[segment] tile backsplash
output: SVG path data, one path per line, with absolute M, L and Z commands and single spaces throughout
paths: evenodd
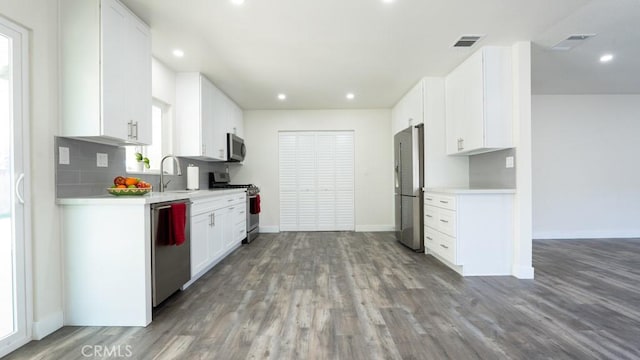
M 512 189 L 516 188 L 515 165 L 517 167 L 516 149 L 507 149 L 481 154 L 469 156 L 469 184 L 471 188 L 507 188 Z M 514 156 L 515 167 L 510 168 L 506 168 L 505 161 L 508 156 Z
M 56 178 L 56 198 L 85 197 L 105 195 L 107 187 L 111 186 L 113 178 L 120 175 L 127 176 L 125 147 L 121 147 L 96 143 L 70 138 L 56 137 L 54 143 Z M 208 162 L 184 158 L 179 158 L 183 176 L 165 175 L 164 182 L 171 180 L 168 185 L 168 190 L 186 189 L 186 183 L 187 165 L 193 164 L 199 167 L 200 189 L 208 189 L 208 173 L 212 171 L 226 171 L 228 166 L 238 166 L 222 163 Z M 138 177 L 152 184 L 155 190 L 159 185 L 159 175 L 147 174 L 134 174 L 130 176 Z M 60 164 L 58 147 L 65 147 L 69 149 L 69 164 Z M 108 167 L 97 167 L 97 153 L 108 154 Z

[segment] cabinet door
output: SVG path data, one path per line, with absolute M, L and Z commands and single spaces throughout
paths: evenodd
M 216 99 L 216 88 L 209 80 L 201 76 L 200 79 L 200 118 L 202 149 L 202 155 L 211 158 L 222 160 L 215 139 L 215 125 L 217 108 Z
M 127 125 L 128 111 L 125 105 L 127 78 L 129 74 L 127 70 L 128 62 L 127 34 L 129 13 L 121 4 L 113 0 L 102 0 L 101 12 L 102 76 L 102 95 L 101 134 L 111 138 L 129 140 L 131 128 Z
M 221 232 L 223 247 L 223 251 L 226 251 L 232 248 L 235 244 L 235 238 L 233 232 L 234 227 L 231 210 L 227 208 L 216 211 L 217 221 L 216 226 L 221 226 Z
M 464 151 L 471 149 L 478 149 L 484 147 L 484 133 L 485 129 L 484 114 L 484 90 L 483 59 L 482 52 L 478 52 L 471 57 L 457 69 L 459 76 L 463 76 L 463 97 L 462 118 L 458 125 L 458 132 L 463 140 L 462 146 Z
M 211 225 L 208 237 L 209 249 L 209 253 L 210 261 L 215 261 L 220 258 L 224 251 L 224 238 L 225 218 L 224 214 L 227 210 L 223 209 L 221 210 L 217 210 L 212 213 L 212 225 Z
M 192 277 L 206 267 L 210 263 L 209 236 L 211 224 L 211 213 L 204 213 L 191 217 L 191 230 L 190 228 L 191 235 L 191 275 Z
M 213 109 L 211 127 L 210 145 L 212 149 L 210 157 L 223 161 L 227 159 L 226 149 L 227 145 L 227 129 L 228 105 L 226 102 L 226 96 L 217 88 L 212 84 L 211 92 L 212 94 L 212 105 Z
M 128 63 L 127 70 L 128 72 L 126 89 L 127 93 L 126 100 L 128 103 L 129 117 L 126 122 L 132 121 L 133 125 L 132 131 L 133 142 L 143 145 L 150 145 L 152 142 L 152 129 L 151 108 L 152 104 L 151 85 L 151 42 L 148 27 L 137 19 L 131 16 L 128 21 L 127 52 L 120 55 L 128 57 Z
M 404 128 L 410 126 L 414 126 L 423 123 L 423 90 L 422 81 L 421 81 L 413 87 L 405 96 L 404 107 L 405 124 Z
M 230 114 L 231 122 L 231 127 L 228 131 L 242 138 L 244 137 L 243 130 L 243 112 L 241 108 L 236 104 L 231 100 L 231 110 Z

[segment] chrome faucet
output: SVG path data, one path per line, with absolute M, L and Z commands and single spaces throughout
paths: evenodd
M 182 176 L 179 159 L 173 155 L 167 155 L 162 158 L 162 159 L 160 163 L 160 181 L 159 192 L 164 192 L 170 180 L 166 183 L 165 184 L 163 180 L 164 176 L 164 170 L 163 166 L 165 159 L 169 158 L 173 158 L 177 167 L 177 174 L 175 175 Z

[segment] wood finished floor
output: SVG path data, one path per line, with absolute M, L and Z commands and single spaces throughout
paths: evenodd
M 120 349 L 120 355 L 127 355 L 127 344 L 133 359 L 492 359 L 639 359 L 640 354 L 640 240 L 534 241 L 536 280 L 523 281 L 508 277 L 486 277 L 462 278 L 429 256 L 412 252 L 398 244 L 389 233 L 284 233 L 261 235 L 255 243 L 242 247 L 184 292 L 177 293 L 155 312 L 153 324 L 145 328 L 97 327 L 65 327 L 41 341 L 34 341 L 10 355 L 6 359 L 85 359 L 81 348 L 86 345 Z

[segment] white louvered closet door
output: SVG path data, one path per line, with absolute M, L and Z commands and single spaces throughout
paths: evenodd
M 354 210 L 354 132 L 281 132 L 279 141 L 280 171 L 280 231 L 333 231 L 338 230 L 349 231 L 355 229 Z
M 296 158 L 297 148 L 297 136 L 293 133 L 281 133 L 279 137 L 279 179 L 280 187 L 280 231 L 295 231 L 298 229 L 297 212 L 298 193 L 297 184 L 297 162 Z
M 344 231 L 355 230 L 354 195 L 354 137 L 352 132 L 347 133 L 340 133 L 335 135 L 335 152 L 334 156 L 335 176 L 335 230 L 340 230 Z
M 299 134 L 297 138 L 297 171 L 298 195 L 298 207 L 297 211 L 298 223 L 298 231 L 312 231 L 317 230 L 317 182 L 316 157 L 315 134 Z
M 317 211 L 318 215 L 317 230 L 326 231 L 335 230 L 336 217 L 335 176 L 335 135 L 329 133 L 327 134 L 317 134 L 316 141 L 318 150 L 317 155 L 317 182 L 318 186 L 317 203 Z

